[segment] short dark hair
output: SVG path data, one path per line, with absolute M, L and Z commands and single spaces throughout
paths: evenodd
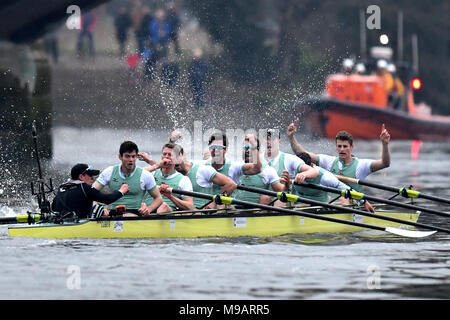
M 137 153 L 139 152 L 138 146 L 133 142 L 131 141 L 124 141 L 120 146 L 119 153 L 122 157 L 124 153 L 130 153 L 134 151 Z
M 272 138 L 272 137 L 276 137 L 278 134 L 278 139 L 281 139 L 281 134 L 280 130 L 276 129 L 267 129 L 266 134 L 266 139 L 268 140 Z
M 210 137 L 208 143 L 208 145 L 211 145 L 212 142 L 216 140 L 222 140 L 223 142 L 224 147 L 227 147 L 228 143 L 228 139 L 226 135 L 223 131 L 216 131 L 218 132 L 214 132 Z
M 353 136 L 351 134 L 346 131 L 339 131 L 336 136 L 336 141 L 338 140 L 345 141 L 349 141 L 350 145 L 353 145 Z
M 173 143 L 167 143 L 163 145 L 162 150 L 164 150 L 164 148 L 168 148 L 174 150 L 176 153 L 177 151 L 179 156 L 179 154 L 183 155 L 184 153 L 184 151 L 181 145 Z
M 302 153 L 298 153 L 297 156 L 298 157 L 306 163 L 304 164 L 311 166 L 312 160 L 310 154 L 306 152 L 300 152 Z

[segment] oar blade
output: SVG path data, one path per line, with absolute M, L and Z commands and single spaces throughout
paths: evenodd
M 427 237 L 437 232 L 438 231 L 424 231 L 410 230 L 397 228 L 391 227 L 386 227 L 385 231 L 393 234 L 405 237 L 416 238 L 422 238 Z

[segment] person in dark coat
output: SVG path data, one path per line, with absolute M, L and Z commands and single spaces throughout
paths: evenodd
M 167 52 L 167 47 L 169 36 L 171 33 L 171 27 L 166 17 L 166 12 L 162 9 L 158 9 L 155 13 L 155 17 L 150 21 L 149 28 L 149 33 L 154 50 L 158 52 L 158 57 L 162 58 L 166 56 Z
M 171 88 L 175 86 L 178 80 L 180 74 L 180 70 L 173 47 L 169 46 L 169 51 L 168 55 L 163 64 L 161 70 L 161 79 L 163 84 Z
M 203 56 L 203 51 L 198 48 L 194 50 L 194 58 L 190 65 L 189 72 L 189 81 L 195 105 L 198 109 L 203 107 L 204 104 L 205 86 L 208 69 L 208 65 L 206 60 Z
M 125 52 L 125 46 L 127 39 L 128 29 L 130 28 L 131 24 L 131 20 L 128 11 L 126 7 L 120 7 L 118 14 L 115 18 L 114 25 L 115 23 L 116 33 L 116 37 L 118 41 L 119 44 L 120 56 L 124 56 Z
M 77 51 L 78 57 L 84 57 L 84 38 L 87 38 L 88 44 L 89 56 L 93 59 L 95 55 L 94 38 L 94 31 L 97 21 L 97 15 L 95 11 L 96 10 L 92 10 L 81 16 L 81 30 L 78 37 L 77 44 Z
M 149 29 L 150 23 L 153 19 L 153 15 L 151 14 L 151 10 L 149 6 L 144 6 L 141 13 L 142 15 L 140 22 L 140 24 L 138 30 L 136 31 L 136 35 L 138 39 L 138 45 L 139 53 L 143 53 L 145 49 L 146 45 L 150 38 L 150 34 Z
M 101 172 L 86 164 L 76 164 L 71 170 L 71 179 L 70 179 L 59 187 L 58 192 L 52 203 L 52 210 L 56 212 L 65 213 L 74 212 L 79 219 L 90 218 L 92 211 L 94 201 L 106 204 L 109 204 L 114 202 L 128 192 L 129 188 L 128 184 L 123 184 L 119 190 L 108 194 L 103 193 L 92 187 L 94 180 L 94 176 L 98 175 Z
M 180 52 L 179 44 L 178 41 L 178 36 L 180 25 L 180 19 L 176 10 L 174 3 L 170 3 L 168 6 L 167 15 L 167 20 L 170 26 L 169 41 L 169 42 L 173 42 L 175 49 L 175 51 L 178 55 Z

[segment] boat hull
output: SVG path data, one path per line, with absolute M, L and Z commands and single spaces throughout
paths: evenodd
M 300 103 L 296 104 L 295 109 L 297 115 L 299 115 L 300 124 L 308 131 L 315 136 L 325 137 L 334 139 L 338 131 L 345 130 L 350 132 L 355 139 L 379 139 L 381 124 L 384 123 L 389 131 L 391 139 L 402 140 L 443 141 L 450 139 L 450 117 L 434 116 L 413 116 L 405 112 L 384 108 L 380 108 L 327 98 L 321 98 L 319 99 L 310 99 Z
M 183 238 L 216 237 L 261 236 L 277 236 L 287 234 L 298 234 L 356 232 L 366 229 L 347 225 L 293 215 L 267 214 L 240 214 L 238 215 L 222 215 L 208 216 L 204 215 L 139 218 L 124 218 L 120 220 L 106 219 L 82 221 L 78 223 L 52 224 L 41 224 L 9 227 L 9 235 L 19 237 L 66 238 Z M 347 213 L 324 214 L 335 218 L 350 221 L 355 221 L 385 227 L 398 227 L 400 224 L 365 216 L 361 216 Z M 377 214 L 414 222 L 418 221 L 419 213 L 377 212 Z

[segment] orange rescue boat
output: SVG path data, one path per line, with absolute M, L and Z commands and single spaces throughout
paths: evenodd
M 301 124 L 307 130 L 314 135 L 334 138 L 337 132 L 341 130 L 348 130 L 356 139 L 379 139 L 380 124 L 384 123 L 388 129 L 392 139 L 434 141 L 450 140 L 450 117 L 446 116 L 431 115 L 431 108 L 424 104 L 415 104 L 413 94 L 414 89 L 412 81 L 408 84 L 404 98 L 403 108 L 394 108 L 389 102 L 389 93 L 386 89 L 385 79 L 377 74 L 370 75 L 350 74 L 336 74 L 328 76 L 326 84 L 326 93 L 323 97 L 310 98 L 295 104 L 295 109 Z

